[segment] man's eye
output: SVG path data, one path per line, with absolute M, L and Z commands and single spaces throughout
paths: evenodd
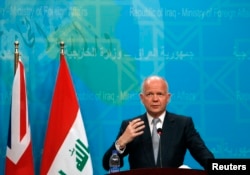
M 152 93 L 148 93 L 148 94 L 145 95 L 149 97 L 153 96 L 153 94 Z

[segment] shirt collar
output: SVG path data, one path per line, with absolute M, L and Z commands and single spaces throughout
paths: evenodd
M 165 118 L 166 112 L 165 110 L 158 118 L 160 118 L 160 122 L 162 126 L 163 123 Z M 155 118 L 153 117 L 148 113 L 147 112 L 147 116 L 149 123 L 150 126 L 152 124 L 152 120 Z

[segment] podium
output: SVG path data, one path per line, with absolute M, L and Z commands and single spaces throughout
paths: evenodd
M 141 169 L 134 169 L 126 171 L 116 172 L 118 173 L 113 173 L 111 174 L 118 175 L 207 175 L 207 172 L 203 170 L 188 169 L 170 168 L 143 168 Z

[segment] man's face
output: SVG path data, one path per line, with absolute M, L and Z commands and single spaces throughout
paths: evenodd
M 170 96 L 170 95 L 167 90 L 168 88 L 166 83 L 161 79 L 150 79 L 146 81 L 144 85 L 144 90 L 140 95 L 141 100 L 145 107 L 147 111 L 151 116 L 156 117 L 160 116 L 166 109 L 167 103 L 169 102 Z

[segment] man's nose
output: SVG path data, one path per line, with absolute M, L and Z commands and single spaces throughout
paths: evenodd
M 152 99 L 154 100 L 152 101 L 158 101 L 159 99 L 158 95 L 156 94 L 154 94 Z

